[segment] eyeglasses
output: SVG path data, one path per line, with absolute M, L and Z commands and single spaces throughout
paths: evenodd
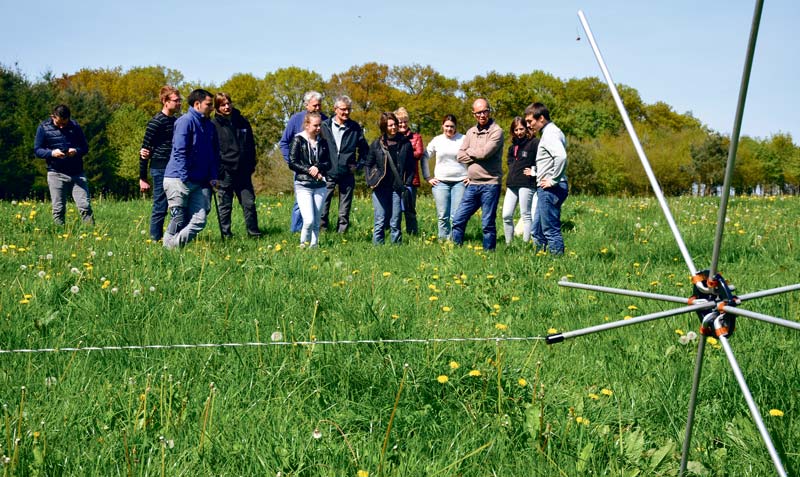
M 336 107 L 336 109 L 344 112 L 348 112 L 352 110 L 351 109 L 350 107 Z
M 490 114 L 490 110 L 486 109 L 488 110 L 477 111 L 479 112 L 473 112 L 473 115 L 477 117 L 478 116 L 488 115 Z

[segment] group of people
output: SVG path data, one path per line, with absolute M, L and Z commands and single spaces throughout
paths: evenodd
M 497 242 L 496 217 L 502 187 L 504 130 L 494 120 L 488 100 L 481 98 L 474 100 L 471 111 L 477 123 L 461 135 L 455 115 L 444 115 L 441 133 L 424 146 L 421 135 L 411 130 L 409 114 L 405 108 L 380 114 L 380 136 L 369 145 L 359 124 L 350 118 L 353 101 L 346 95 L 335 98 L 332 118 L 321 113 L 322 94 L 310 90 L 303 97 L 305 109 L 291 116 L 278 145 L 294 176 L 295 203 L 292 210 L 291 231 L 299 232 L 301 247 L 318 247 L 320 231 L 328 229 L 330 205 L 338 187 L 338 218 L 334 229 L 341 234 L 348 230 L 357 172 L 363 169 L 366 184 L 371 190 L 374 213 L 373 243 L 384 244 L 387 229 L 392 243 L 401 243 L 403 217 L 408 235 L 420 233 L 416 213 L 417 190 L 423 179 L 431 185 L 436 207 L 439 239 L 462 245 L 468 221 L 480 208 L 484 250 L 494 250 Z M 186 246 L 204 227 L 211 208 L 212 194 L 216 194 L 221 236 L 231 238 L 231 215 L 234 195 L 243 209 L 246 232 L 250 237 L 260 237 L 252 178 L 256 164 L 256 150 L 251 125 L 234 106 L 229 94 L 196 89 L 188 96 L 189 110 L 178 118 L 183 99 L 176 87 L 164 86 L 159 93 L 163 109 L 148 122 L 140 151 L 140 190 L 152 190 L 153 202 L 149 237 L 169 249 Z M 560 129 L 551 122 L 547 107 L 535 102 L 510 124 L 511 143 L 506 155 L 508 173 L 502 215 L 505 240 L 510 245 L 515 234 L 514 213 L 519 205 L 525 243 L 533 239 L 536 248 L 557 255 L 565 252 L 560 223 L 561 206 L 568 196 L 566 140 Z M 46 160 L 54 221 L 63 225 L 67 195 L 71 192 L 84 222 L 95 223 L 82 161 L 89 149 L 85 137 L 66 105 L 58 105 L 36 131 L 35 155 Z M 431 157 L 436 158 L 433 172 L 428 164 Z M 170 218 L 165 232 L 164 225 L 168 213 Z

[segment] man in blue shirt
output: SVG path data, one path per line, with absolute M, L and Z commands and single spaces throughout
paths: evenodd
M 35 156 L 47 160 L 47 180 L 51 197 L 53 218 L 57 225 L 63 225 L 65 221 L 66 203 L 69 193 L 73 196 L 83 221 L 94 225 L 94 220 L 90 200 L 88 185 L 83 166 L 83 157 L 88 153 L 88 145 L 80 126 L 72 119 L 69 107 L 63 104 L 55 107 L 49 119 L 42 122 L 37 129 L 34 145 Z
M 311 90 L 305 93 L 303 97 L 303 102 L 305 109 L 292 115 L 287 123 L 285 130 L 279 142 L 279 147 L 286 163 L 289 164 L 289 154 L 290 146 L 295 135 L 303 131 L 303 124 L 305 117 L 308 112 L 320 112 L 322 96 L 319 92 Z M 302 224 L 302 219 L 296 199 L 292 208 L 291 223 L 291 233 L 301 232 Z M 328 118 L 322 113 L 320 118 L 324 121 Z
M 163 239 L 163 246 L 168 249 L 185 246 L 204 228 L 210 208 L 211 189 L 216 186 L 218 170 L 220 162 L 217 132 L 209 117 L 214 108 L 213 95 L 204 89 L 196 89 L 190 93 L 187 99 L 190 106 L 189 111 L 175 121 L 172 149 L 169 161 L 165 170 L 163 185 L 167 198 L 171 219 Z

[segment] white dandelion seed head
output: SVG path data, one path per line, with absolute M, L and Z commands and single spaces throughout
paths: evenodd
M 283 337 L 282 332 L 280 331 L 276 331 L 272 333 L 270 337 L 271 339 L 271 341 L 282 341 Z
M 141 294 L 141 290 L 137 289 L 136 288 L 133 292 L 133 296 L 139 296 Z
M 96 251 L 92 250 L 90 253 L 91 258 L 92 257 L 95 257 L 96 255 Z
M 155 286 L 150 286 L 149 289 L 150 292 L 155 292 L 156 290 Z
M 39 278 L 44 278 L 46 276 L 46 272 L 44 270 L 40 270 L 42 271 L 39 271 L 37 275 L 38 275 Z
M 107 254 L 108 257 L 112 257 L 113 255 L 113 251 L 108 251 Z
M 27 269 L 27 265 L 23 264 L 21 265 L 20 266 L 20 270 L 25 271 Z
M 140 230 L 140 234 L 143 235 L 147 234 L 146 233 L 146 231 L 144 230 Z
M 52 260 L 53 258 L 53 254 L 51 253 L 47 253 L 49 254 L 46 254 L 45 258 L 48 260 Z
M 15 200 L 12 200 L 11 203 L 11 205 L 16 205 L 19 203 Z
M 694 341 L 697 337 L 697 335 L 694 331 L 691 331 L 687 332 L 686 336 L 690 341 Z
M 118 288 L 117 287 L 113 287 L 111 290 L 111 294 L 112 293 L 116 294 L 118 292 Z
M 73 267 L 70 269 L 70 273 L 76 275 L 80 274 L 80 270 L 75 267 Z
M 320 439 L 322 436 L 322 432 L 317 428 L 315 428 L 312 433 L 312 437 L 315 439 Z
M 77 285 L 73 285 L 70 289 L 71 293 L 76 294 L 80 291 L 80 289 Z
M 57 378 L 53 376 L 48 376 L 50 377 L 46 377 L 45 382 L 46 387 L 51 387 L 57 384 Z
M 679 338 L 679 343 L 682 345 L 687 345 L 690 341 L 688 335 L 681 335 Z

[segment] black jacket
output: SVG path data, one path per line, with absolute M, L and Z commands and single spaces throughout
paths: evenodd
M 508 150 L 507 158 L 508 172 L 506 183 L 506 187 L 523 187 L 536 188 L 536 177 L 524 175 L 523 170 L 526 168 L 531 168 L 535 170 L 535 162 L 539 139 L 535 138 L 526 138 L 521 140 L 513 139 L 511 145 Z
M 330 149 L 331 169 L 327 175 L 329 179 L 336 179 L 341 177 L 352 176 L 349 166 L 361 166 L 367 155 L 369 147 L 364 136 L 362 127 L 355 121 L 348 119 L 345 123 L 346 129 L 343 135 L 340 148 L 337 149 L 332 130 L 333 127 L 332 122 L 335 118 L 330 118 L 322 122 L 321 127 L 321 132 L 322 136 L 327 142 Z
M 315 166 L 321 171 L 323 175 L 327 174 L 331 167 L 330 152 L 328 145 L 325 139 L 320 136 L 317 143 L 317 154 L 315 158 L 306 138 L 300 135 L 296 135 L 291 142 L 289 150 L 289 168 L 296 173 L 295 181 L 307 187 L 324 187 L 326 182 L 317 180 L 310 176 L 308 171 L 311 166 Z
M 249 122 L 241 115 L 239 110 L 234 108 L 232 114 L 227 118 L 216 113 L 212 120 L 218 135 L 220 150 L 220 168 L 229 172 L 250 175 L 255 171 L 256 161 L 256 152 L 252 128 Z
M 416 166 L 416 162 L 413 156 L 413 149 L 409 140 L 399 133 L 395 137 L 398 141 L 396 160 L 394 160 L 383 142 L 383 136 L 375 140 L 370 146 L 365 165 L 365 176 L 367 184 L 370 188 L 389 187 L 399 192 L 403 187 L 412 185 Z M 392 160 L 400 176 L 400 180 L 395 182 L 393 170 L 387 161 Z

